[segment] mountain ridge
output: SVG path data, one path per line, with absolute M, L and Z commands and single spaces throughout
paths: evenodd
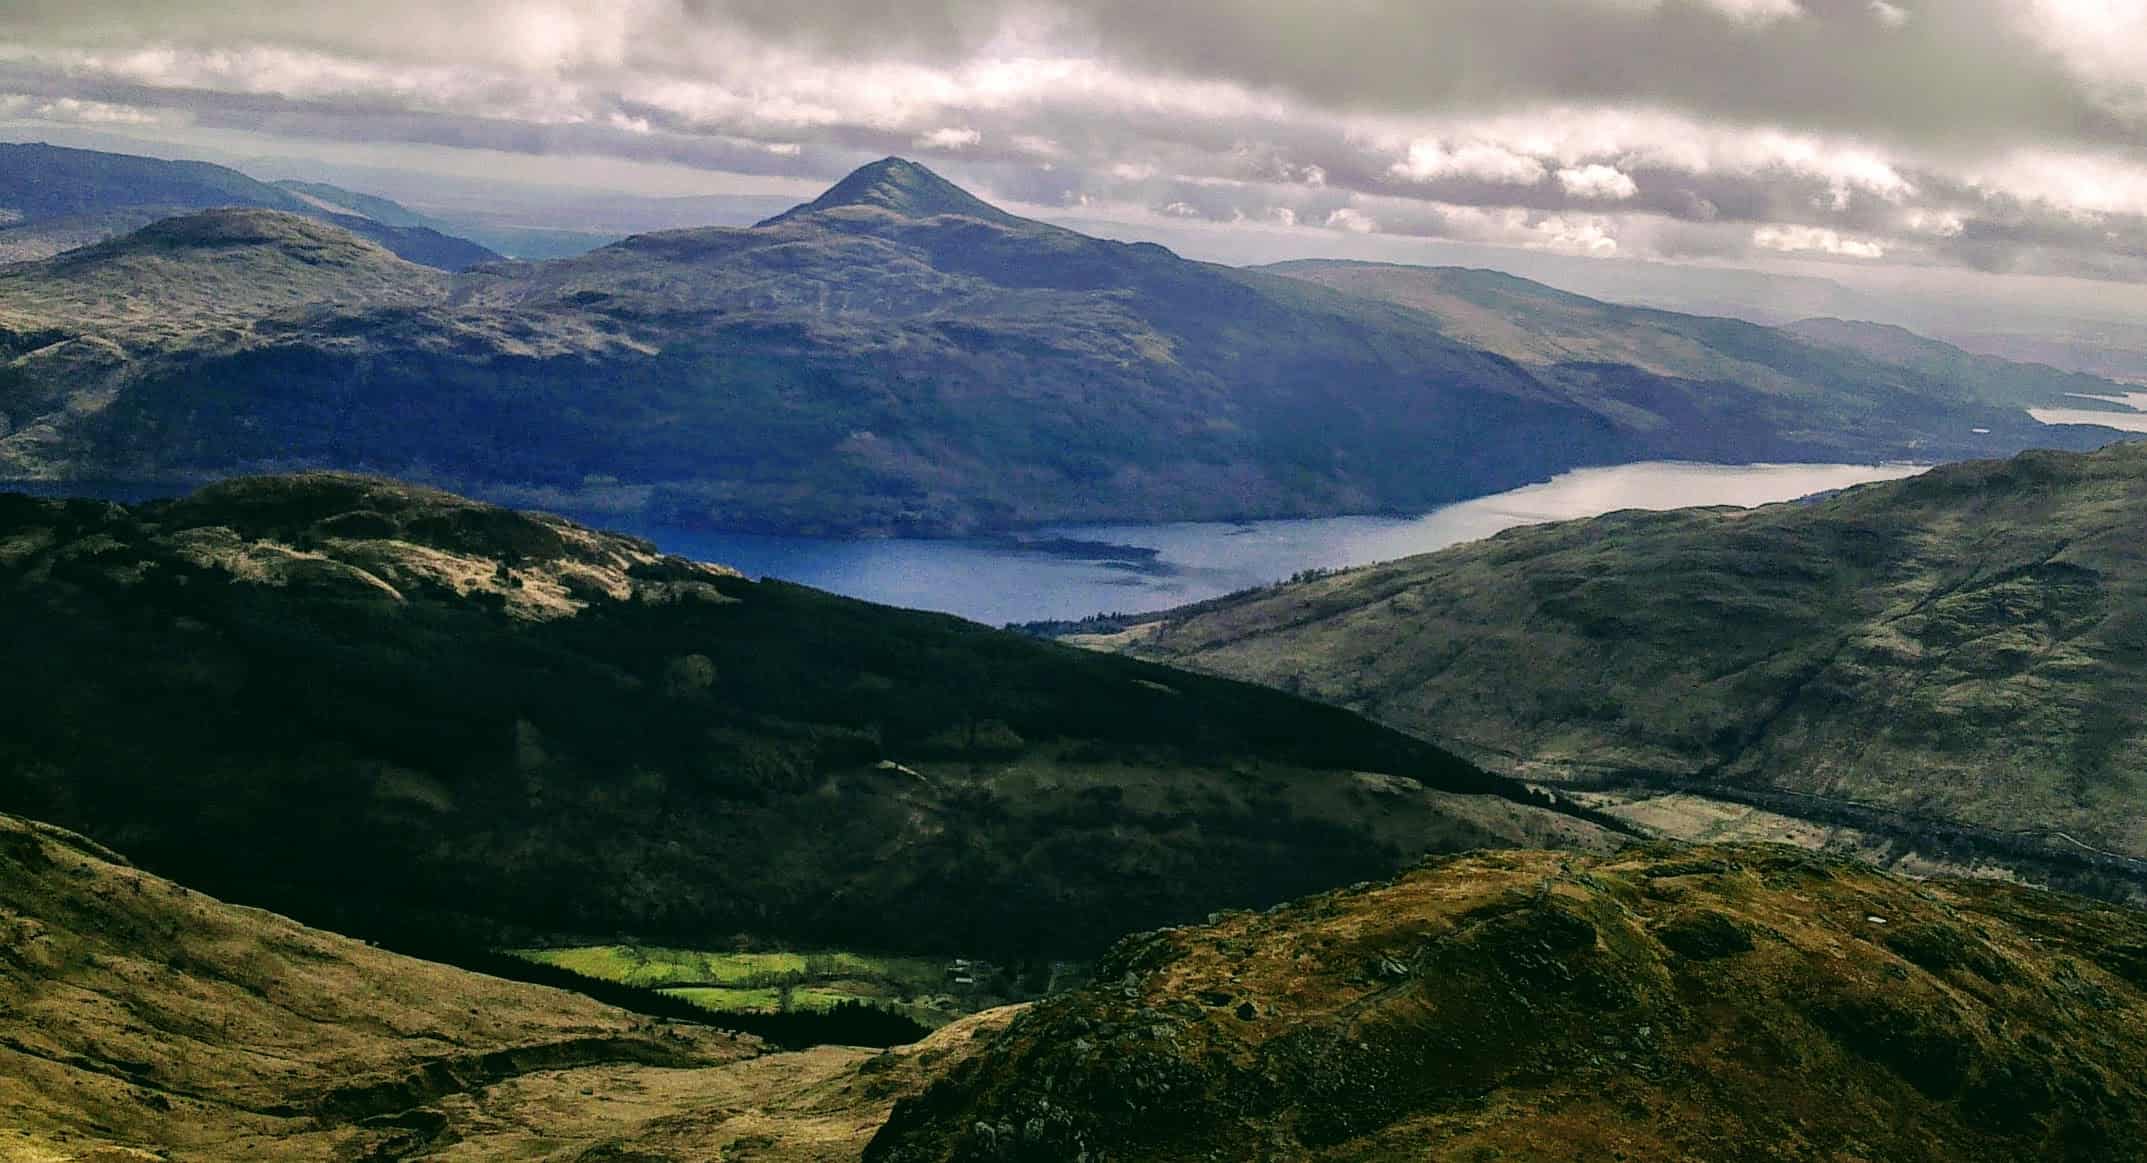
M 352 295 L 324 310 L 201 327 L 146 280 L 91 317 L 35 309 L 40 301 L 85 302 L 62 266 L 33 267 L 0 286 L 0 311 L 19 331 L 105 352 L 100 375 L 24 360 L 0 371 L 0 478 L 178 480 L 313 466 L 385 472 L 550 508 L 637 509 L 645 522 L 784 533 L 957 535 L 1072 522 L 1244 519 L 1417 512 L 1590 465 L 1653 459 L 1753 461 L 1947 460 L 2034 445 L 2092 447 L 2115 433 L 2039 424 L 1993 382 L 1967 388 L 1916 363 L 1898 364 L 1734 321 L 1646 315 L 1583 300 L 1558 300 L 1586 341 L 1539 357 L 1411 305 L 1283 275 L 1189 262 L 1158 246 L 1105 241 L 1002 214 L 915 164 L 892 159 L 860 171 L 824 199 L 757 226 L 644 234 L 568 260 L 483 265 L 441 286 L 413 283 L 380 299 Z M 333 299 L 337 279 L 269 246 L 284 283 Z M 1508 296 L 1549 292 L 1513 281 Z
M 1261 269 L 1412 307 L 1437 318 L 1452 337 L 1504 354 L 1532 367 L 1625 362 L 1658 374 L 1693 381 L 1730 380 L 1793 393 L 1819 373 L 1881 379 L 1887 370 L 1912 373 L 1986 403 L 2006 407 L 2051 406 L 2115 386 L 2095 376 L 1976 354 L 1897 326 L 1811 319 L 1773 328 L 1737 319 L 1622 305 L 1596 300 L 1496 270 L 1302 259 Z M 1872 361 L 1858 369 L 1856 363 L 1814 364 L 1829 357 Z

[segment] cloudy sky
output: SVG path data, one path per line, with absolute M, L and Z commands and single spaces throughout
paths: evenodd
M 1221 223 L 1316 236 L 1436 238 L 1589 255 L 1738 262 L 1786 256 L 1852 266 L 1939 267 L 2147 281 L 2147 0 L 482 0 L 8 0 L 0 6 L 0 117 L 20 126 L 92 126 L 180 141 L 211 134 L 287 153 L 293 142 L 366 143 L 436 160 L 451 150 L 501 151 L 585 184 L 604 179 L 590 158 L 615 160 L 621 183 L 692 172 L 703 189 L 802 191 L 891 152 L 922 159 L 1006 202 L 1099 221 Z

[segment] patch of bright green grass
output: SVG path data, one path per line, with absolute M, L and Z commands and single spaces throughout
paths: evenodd
M 724 953 L 641 946 L 608 945 L 563 949 L 528 949 L 511 951 L 517 956 L 596 978 L 640 986 L 696 985 L 733 986 L 780 984 L 783 979 L 801 979 L 809 973 L 806 956 L 792 953 Z
M 604 980 L 657 989 L 717 1013 L 768 1014 L 789 1011 L 824 1012 L 844 1002 L 861 1002 L 898 1012 L 933 1029 L 979 1007 L 1014 999 L 950 981 L 948 958 L 882 956 L 843 951 L 815 952 L 723 952 L 615 944 L 569 948 L 510 950 L 515 956 Z
M 874 956 L 841 951 L 825 953 L 757 952 L 712 952 L 648 946 L 603 945 L 573 948 L 511 950 L 516 956 L 600 979 L 640 986 L 701 986 L 767 987 L 846 978 L 884 981 L 898 987 L 898 992 L 939 988 L 946 962 L 928 958 Z
M 773 1014 L 781 1010 L 779 991 L 772 989 L 729 988 L 721 987 L 691 987 L 663 990 L 665 994 L 685 1000 L 713 1012 L 732 1013 Z M 793 1008 L 808 1008 L 794 1002 Z

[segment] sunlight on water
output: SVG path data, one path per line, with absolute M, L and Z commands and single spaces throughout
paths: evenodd
M 2082 424 L 2097 425 L 2123 431 L 2147 433 L 2147 393 L 2128 393 L 2115 396 L 2083 396 L 2082 398 L 2101 400 L 2133 409 L 2129 412 L 2119 412 L 2083 409 L 2053 408 L 2029 409 L 2030 415 L 2041 423 L 2053 425 L 2062 424 Z
M 1071 556 L 993 544 L 919 540 L 837 540 L 706 533 L 662 528 L 637 528 L 670 552 L 728 564 L 756 576 L 774 576 L 869 600 L 952 613 L 987 623 L 1078 618 L 1100 612 L 1136 613 L 1161 609 L 1284 578 L 1300 570 L 1365 564 L 1439 549 L 1518 525 L 1584 517 L 1627 508 L 1664 509 L 1700 505 L 1754 506 L 1921 472 L 1925 466 L 1816 464 L 1727 466 L 1680 463 L 1644 463 L 1571 472 L 1540 484 L 1445 507 L 1414 519 L 1362 517 L 1256 522 L 1060 527 L 1036 534 L 1126 547 Z

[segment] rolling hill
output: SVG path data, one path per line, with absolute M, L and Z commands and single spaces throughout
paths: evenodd
M 0 639 L 0 808 L 80 830 L 191 886 L 420 951 L 535 943 L 559 934 L 714 948 L 740 932 L 815 947 L 1000 958 L 1086 958 L 1121 933 L 1387 873 L 1424 852 L 1528 844 L 1611 847 L 1619 836 L 1418 741 L 1340 711 L 1260 688 L 1056 646 L 941 616 L 892 610 L 661 555 L 644 542 L 379 480 L 315 475 L 230 481 L 183 499 L 134 506 L 0 496 L 0 593 L 11 631 Z
M 2147 1118 L 2138 1024 L 2147 1013 L 2147 924 L 2138 913 L 2006 885 L 1912 881 L 1778 846 L 1653 846 L 1597 856 L 1527 851 L 1440 858 L 1390 880 L 1124 939 L 1108 954 L 1094 986 L 962 1020 L 909 1047 L 775 1052 L 752 1039 L 611 1009 L 578 995 L 420 961 L 203 894 L 139 868 L 94 841 L 49 825 L 0 814 L 0 1157 L 45 1163 L 515 1159 L 918 1163 L 925 1160 L 1379 1160 L 1399 1157 L 1706 1160 L 2060 1160 L 2107 1163 L 2131 1157 Z
M 210 209 L 237 208 L 271 209 L 318 218 L 359 235 L 412 262 L 447 270 L 460 270 L 501 257 L 484 247 L 434 228 L 436 224 L 372 214 L 373 207 L 332 204 L 306 192 L 263 183 L 226 167 L 195 161 L 179 161 L 34 144 L 0 143 L 0 262 L 35 260 L 122 235 L 164 218 Z
M 914 1047 L 886 1054 L 831 1046 L 787 1054 L 698 1025 L 652 1021 L 561 990 L 518 984 L 386 952 L 255 909 L 233 906 L 141 870 L 106 848 L 52 826 L 0 815 L 0 1158 L 47 1163 L 103 1163 L 149 1159 L 218 1163 L 236 1159 L 319 1160 L 571 1158 L 658 1161 L 735 1151 L 775 1163 L 854 1161 L 897 1097 L 912 1093 L 1007 1019 L 1003 1012 L 969 1019 Z
M 193 480 L 250 471 L 329 466 L 420 478 L 504 499 L 572 508 L 637 508 L 656 521 L 784 532 L 958 534 L 1062 521 L 1224 519 L 1416 510 L 1525 483 L 1571 467 L 1659 457 L 1728 461 L 1947 459 L 2046 444 L 2087 447 L 2111 438 L 2105 429 L 2043 428 L 2018 407 L 1914 368 L 1728 321 L 1687 320 L 1717 346 L 1699 363 L 1675 364 L 1613 342 L 1548 361 L 1518 359 L 1426 311 L 1277 274 L 1188 262 L 1155 245 L 1107 242 L 1003 213 L 914 164 L 891 158 L 858 171 L 817 200 L 752 227 L 644 234 L 572 259 L 481 267 L 440 287 L 410 275 L 413 300 L 266 314 L 249 326 L 192 327 L 192 312 L 153 308 L 163 297 L 182 302 L 192 275 L 181 265 L 133 291 L 158 340 L 190 327 L 198 338 L 146 347 L 134 323 L 73 319 L 37 305 L 84 297 L 66 289 L 85 272 L 48 263 L 0 286 L 0 312 L 18 333 L 119 351 L 124 367 L 96 377 L 50 371 L 20 356 L 0 372 L 0 409 L 20 436 L 0 435 L 0 476 L 52 480 Z M 327 294 L 340 278 L 265 240 L 259 261 Z
M 1231 598 L 1167 615 L 1115 639 L 1137 655 L 1265 683 L 1338 703 L 1527 778 L 1616 786 L 1656 784 L 1820 818 L 1841 812 L 1914 830 L 1936 821 L 1980 828 L 1986 840 L 2064 851 L 2111 850 L 2136 868 L 2147 849 L 2147 570 L 2137 523 L 2147 499 L 2147 445 L 2130 443 L 2087 454 L 2043 453 L 1942 467 L 1914 479 L 1860 487 L 1810 504 L 1638 513 L 1515 530 L 1475 544 Z
M 1687 1163 L 2005 1160 L 2110 1163 L 2135 1157 L 2147 1124 L 2147 1061 L 2132 1031 L 2147 1017 L 2147 922 L 2136 912 L 2009 886 L 1913 882 L 1779 846 L 1662 847 L 1588 859 L 1542 853 L 1481 854 L 1435 861 L 1392 882 L 1327 893 L 1278 909 L 1128 939 L 1107 958 L 1093 987 L 1036 1004 L 987 1047 L 897 1107 L 864 1156 L 873 1163 L 1093 1159 L 1144 1161 L 1641 1160 Z

